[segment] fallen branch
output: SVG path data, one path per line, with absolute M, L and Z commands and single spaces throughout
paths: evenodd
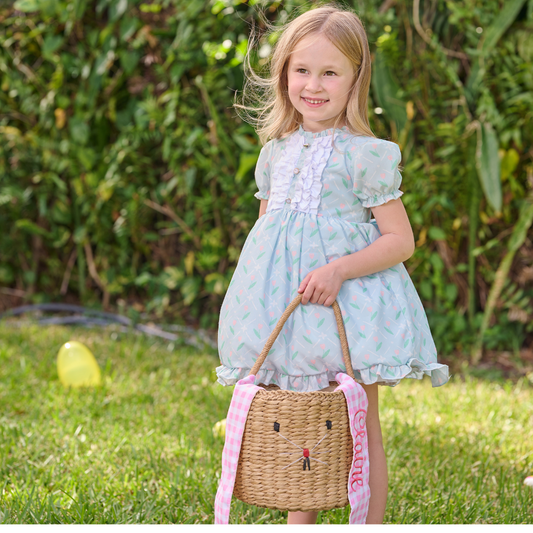
M 11 296 L 22 298 L 26 297 L 26 292 L 22 290 L 17 289 L 13 289 L 5 287 L 0 287 L 0 293 L 2 293 Z
M 109 293 L 104 283 L 98 274 L 95 264 L 90 244 L 86 242 L 84 246 L 89 272 L 92 278 L 97 284 L 103 293 L 103 307 L 107 309 L 109 302 Z
M 469 59 L 467 55 L 461 52 L 457 52 L 446 48 L 439 44 L 433 41 L 427 34 L 425 29 L 421 25 L 419 13 L 420 9 L 419 8 L 420 0 L 414 0 L 413 7 L 413 21 L 416 29 L 418 33 L 426 43 L 427 43 L 433 48 L 439 47 L 446 55 L 462 59 L 467 60 Z
M 62 282 L 60 290 L 60 295 L 65 295 L 68 289 L 69 284 L 72 271 L 76 261 L 77 255 L 77 250 L 75 245 L 68 260 L 64 276 Z
M 147 206 L 167 216 L 177 223 L 180 228 L 191 237 L 196 247 L 199 249 L 201 248 L 201 244 L 200 240 L 194 233 L 190 227 L 186 224 L 184 220 L 177 215 L 168 205 L 162 206 L 151 200 L 145 199 L 144 202 Z

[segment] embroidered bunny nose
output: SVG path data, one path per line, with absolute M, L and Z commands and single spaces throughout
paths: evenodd
M 305 457 L 309 457 L 309 449 L 303 449 L 303 456 Z

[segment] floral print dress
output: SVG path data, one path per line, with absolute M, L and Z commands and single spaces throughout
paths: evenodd
M 365 248 L 381 236 L 376 221 L 371 219 L 371 209 L 404 194 L 399 189 L 402 179 L 398 166 L 401 156 L 398 146 L 388 141 L 351 134 L 346 128 L 326 130 L 318 133 L 307 132 L 301 128 L 283 139 L 269 141 L 261 150 L 255 173 L 258 199 L 268 199 L 267 211 L 255 223 L 247 238 L 221 308 L 218 333 L 218 343 L 221 365 L 216 369 L 218 380 L 222 385 L 233 385 L 248 374 L 283 312 L 296 295 L 301 282 L 310 271 Z M 337 298 L 343 318 L 356 381 L 365 384 L 379 383 L 394 386 L 402 379 L 429 376 L 434 387 L 448 382 L 448 366 L 437 363 L 437 353 L 422 303 L 402 262 L 388 269 L 343 282 Z M 327 387 L 339 371 L 345 371 L 337 326 L 332 307 L 308 302 L 293 311 L 273 345 L 257 377 L 257 383 L 274 384 L 285 390 L 314 391 Z

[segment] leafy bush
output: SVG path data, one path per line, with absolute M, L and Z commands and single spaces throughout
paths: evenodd
M 243 244 L 258 214 L 252 170 L 260 148 L 253 129 L 239 120 L 232 108 L 234 91 L 243 88 L 242 61 L 252 20 L 262 28 L 255 2 L 236 0 L 81 0 L 74 2 L 50 0 L 22 0 L 0 7 L 0 176 L 0 292 L 3 308 L 27 302 L 68 300 L 95 306 L 130 308 L 169 318 L 198 321 L 202 327 L 216 327 L 219 308 Z M 473 341 L 494 280 L 520 212 L 530 203 L 533 166 L 531 161 L 533 84 L 532 59 L 533 2 L 521 0 L 477 2 L 473 0 L 383 3 L 377 0 L 352 2 L 366 26 L 374 59 L 371 123 L 377 135 L 400 143 L 403 154 L 403 199 L 415 233 L 417 249 L 407 266 L 426 306 L 440 351 L 467 350 Z M 490 344 L 495 347 L 532 343 L 533 243 L 525 237 L 509 269 L 510 284 L 496 301 Z M 267 18 L 281 21 L 314 2 L 262 2 Z

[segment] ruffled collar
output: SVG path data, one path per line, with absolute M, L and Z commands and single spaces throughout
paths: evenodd
M 348 128 L 345 125 L 341 128 L 337 128 L 333 129 L 333 128 L 328 129 L 318 132 L 311 132 L 305 131 L 300 124 L 298 131 L 299 134 L 304 136 L 306 140 L 323 137 L 330 136 L 334 133 L 345 133 L 349 132 Z

